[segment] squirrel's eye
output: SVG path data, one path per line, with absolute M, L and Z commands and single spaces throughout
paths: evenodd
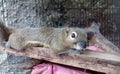
M 71 35 L 71 38 L 76 38 L 77 37 L 77 33 L 75 32 L 74 31 Z

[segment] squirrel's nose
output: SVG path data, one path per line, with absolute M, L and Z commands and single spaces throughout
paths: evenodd
M 85 47 L 89 45 L 88 44 L 87 41 L 80 41 L 79 45 L 84 48 L 87 48 Z

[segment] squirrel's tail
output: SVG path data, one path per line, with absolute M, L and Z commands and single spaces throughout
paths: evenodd
M 13 29 L 11 28 L 6 27 L 4 23 L 1 21 L 0 22 L 0 31 L 4 40 L 7 41 L 9 37 L 9 36 L 13 31 Z

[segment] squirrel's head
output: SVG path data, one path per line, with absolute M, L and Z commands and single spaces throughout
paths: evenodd
M 69 49 L 70 48 L 76 49 L 79 50 L 84 50 L 82 49 L 86 48 L 88 41 L 87 37 L 88 39 L 86 31 L 83 30 L 85 29 L 77 28 L 65 28 L 63 34 L 64 39 L 63 37 L 64 41 L 63 39 L 64 45 L 67 45 L 65 47 Z

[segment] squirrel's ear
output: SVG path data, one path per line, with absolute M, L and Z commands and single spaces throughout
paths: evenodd
M 63 30 L 63 34 L 62 32 L 63 37 L 66 37 L 64 38 L 68 37 L 68 36 L 70 32 L 70 28 L 69 27 L 65 27 Z
M 70 32 L 70 28 L 68 27 L 65 28 L 65 33 L 69 34 L 68 33 Z
M 90 40 L 91 40 L 94 35 L 94 32 L 87 32 L 87 39 Z

